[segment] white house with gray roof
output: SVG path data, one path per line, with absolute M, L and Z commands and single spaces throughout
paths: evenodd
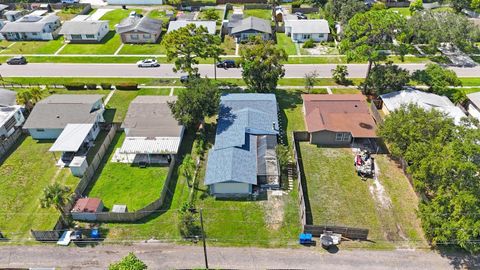
M 22 106 L 16 104 L 16 92 L 5 89 L 0 89 L 0 142 L 4 138 L 8 138 L 18 128 L 24 123 L 25 119 L 22 112 Z
M 61 24 L 59 17 L 53 14 L 42 16 L 34 15 L 27 15 L 13 22 L 9 22 L 4 25 L 0 32 L 5 38 L 10 41 L 27 40 L 51 40 L 55 39 L 58 35 L 58 30 Z
M 103 99 L 103 95 L 84 95 L 68 94 L 62 95 L 56 94 L 48 97 L 37 103 L 34 107 L 23 127 L 29 132 L 33 139 L 41 140 L 42 139 L 57 139 L 64 130 L 68 124 L 92 124 L 91 129 L 92 137 L 95 139 L 99 131 L 99 123 L 104 122 L 103 114 L 104 110 Z
M 156 43 L 161 35 L 162 29 L 162 21 L 153 19 L 146 17 L 141 17 L 136 15 L 134 16 L 130 16 L 122 20 L 116 27 L 116 31 L 121 37 L 122 42 L 125 43 L 143 44 L 146 43 Z
M 209 186 L 211 194 L 217 197 L 244 196 L 252 193 L 259 188 L 279 188 L 279 169 L 275 151 L 277 144 L 277 138 L 279 130 L 277 101 L 274 94 L 255 94 L 226 94 L 221 97 L 220 107 L 214 147 L 209 151 L 205 181 L 205 185 Z
M 328 21 L 321 19 L 307 20 L 289 19 L 284 21 L 285 30 L 285 34 L 291 37 L 292 42 L 299 42 L 301 43 L 311 39 L 316 42 L 327 41 L 329 36 L 330 32 Z
M 475 92 L 473 93 L 467 94 L 468 101 L 467 104 L 466 108 L 469 114 L 470 115 L 475 118 L 479 120 L 480 120 L 480 92 Z
M 105 20 L 71 20 L 64 23 L 60 30 L 59 34 L 64 35 L 65 42 L 87 43 L 90 42 L 99 42 L 108 34 L 109 30 L 109 21 Z
M 229 28 L 229 35 L 235 37 L 237 43 L 247 40 L 252 36 L 261 36 L 263 40 L 270 40 L 272 37 L 272 29 L 270 21 L 255 17 L 251 16 L 242 20 L 234 21 L 230 22 L 228 26 Z
M 207 28 L 209 34 L 215 35 L 216 31 L 216 22 L 214 21 L 198 21 L 182 20 L 178 20 L 176 21 L 171 21 L 168 28 L 167 32 L 170 32 L 186 26 L 189 24 L 194 24 L 197 28 L 201 26 Z

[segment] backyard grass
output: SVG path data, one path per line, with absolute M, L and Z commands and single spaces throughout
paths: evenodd
M 171 89 L 165 88 L 159 88 L 157 89 L 142 89 L 134 91 L 130 90 L 116 90 L 109 101 L 107 107 L 115 110 L 115 114 L 113 120 L 115 122 L 122 122 L 127 112 L 129 104 L 133 99 L 139 95 L 168 95 Z
M 142 14 L 143 10 L 141 9 L 112 9 L 114 10 L 108 12 L 101 17 L 100 20 L 109 20 L 109 24 L 110 30 L 115 30 L 115 25 L 119 23 L 124 19 L 128 17 L 131 12 L 134 11 L 138 14 Z
M 291 39 L 290 37 L 283 33 L 277 33 L 277 47 L 280 48 L 284 49 L 287 54 L 290 55 L 296 55 L 297 53 L 295 45 Z
M 271 21 L 272 15 L 272 10 L 270 9 L 246 9 L 242 12 L 244 12 L 244 18 L 246 18 L 252 16 L 270 21 Z
M 11 46 L 5 49 L 0 53 L 5 54 L 54 54 L 63 44 L 63 37 L 57 38 L 59 39 L 48 41 L 18 41 L 13 44 L 13 41 L 6 46 L 11 45 Z
M 365 228 L 369 229 L 369 238 L 373 243 L 362 243 L 373 248 L 377 246 L 386 247 L 391 246 L 414 246 L 425 245 L 422 234 L 419 221 L 416 217 L 415 211 L 418 200 L 407 179 L 393 161 L 382 155 L 376 155 L 380 173 L 379 178 L 380 188 L 373 183 L 373 179 L 362 180 L 356 175 L 353 165 L 353 154 L 351 148 L 324 148 L 301 141 L 300 146 L 306 181 L 305 189 L 308 195 L 307 212 L 310 211 L 313 224 L 320 225 L 324 224 Z M 374 196 L 382 196 L 388 203 L 384 204 Z M 384 188 L 384 193 L 377 195 L 382 188 Z
M 146 15 L 150 18 L 155 19 L 162 20 L 163 24 L 162 23 L 162 28 L 166 28 L 169 21 L 170 21 L 170 17 L 167 16 L 165 10 L 152 10 Z M 176 13 L 176 11 L 174 11 L 174 16 Z
M 81 6 L 68 6 L 64 7 L 58 12 L 55 14 L 59 17 L 62 22 L 67 21 L 72 19 L 80 13 L 83 9 L 83 7 Z
M 223 17 L 222 19 L 223 11 L 218 9 L 215 9 L 215 13 L 218 15 L 217 24 L 221 23 L 223 19 Z M 204 11 L 200 11 L 199 15 L 199 19 L 202 20 L 207 20 L 205 11 L 203 10 Z
M 121 44 L 120 36 L 115 33 L 115 31 L 110 31 L 103 39 L 100 43 L 90 44 L 75 44 L 71 43 L 64 47 L 60 53 L 60 54 L 64 55 L 73 54 L 94 54 L 113 55 L 118 48 Z M 97 62 L 100 58 L 91 58 L 92 62 Z
M 43 190 L 49 183 L 58 182 L 68 186 L 73 190 L 78 182 L 78 178 L 74 177 L 68 169 L 62 169 L 55 166 L 56 161 L 52 153 L 47 150 L 52 146 L 53 142 L 38 142 L 27 136 L 24 140 L 19 140 L 18 146 L 6 159 L 0 166 L 0 231 L 8 238 L 15 241 L 26 241 L 30 237 L 30 230 L 48 230 L 52 229 L 59 217 L 58 211 L 52 208 L 41 208 L 39 202 Z
M 159 198 L 162 189 L 168 173 L 168 167 L 161 166 L 142 168 L 128 164 L 110 162 L 116 149 L 121 147 L 125 137 L 125 133 L 117 133 L 108 150 L 106 156 L 105 165 L 100 167 L 95 176 L 96 179 L 92 188 L 88 191 L 88 196 L 102 199 L 104 206 L 108 209 L 112 209 L 114 204 L 126 204 L 129 211 L 136 211 L 146 206 Z

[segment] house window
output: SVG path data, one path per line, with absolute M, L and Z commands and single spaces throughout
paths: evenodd
M 350 141 L 351 140 L 351 136 L 350 133 L 344 133 L 343 136 L 343 141 Z
M 343 141 L 343 133 L 336 133 L 335 141 Z
M 138 40 L 139 38 L 138 34 L 132 34 L 131 37 L 132 40 Z
M 146 39 L 150 39 L 151 38 L 151 34 L 143 34 L 143 38 Z
M 303 34 L 302 37 L 305 41 L 305 39 L 310 39 L 311 38 L 311 34 Z
M 342 132 L 340 133 L 336 133 L 335 137 L 335 141 L 339 142 L 343 141 L 344 142 L 350 141 L 351 140 L 351 136 L 350 133 L 346 132 Z
M 42 129 L 36 129 L 37 132 L 44 132 L 46 130 Z
M 37 36 L 39 34 L 35 32 L 32 32 L 33 37 L 34 36 Z
M 87 34 L 86 37 L 88 39 L 94 39 L 95 37 L 95 35 L 89 34 Z
M 72 40 L 81 40 L 82 38 L 82 36 L 77 34 L 72 34 L 71 37 Z

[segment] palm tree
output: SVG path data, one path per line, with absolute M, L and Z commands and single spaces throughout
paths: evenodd
M 274 33 L 276 33 L 276 32 L 278 28 L 278 23 L 276 15 L 276 7 L 280 5 L 283 2 L 280 0 L 268 0 L 268 2 L 272 7 L 272 15 L 275 25 Z
M 30 90 L 31 100 L 33 104 L 35 104 L 42 99 L 43 95 L 43 91 L 38 88 L 33 88 L 31 89 Z
M 62 217 L 65 217 L 64 208 L 66 204 L 70 202 L 71 198 L 70 197 L 71 192 L 70 188 L 62 185 L 56 182 L 49 185 L 44 188 L 42 198 L 40 199 L 40 203 L 42 208 L 55 207 L 61 213 Z
M 23 90 L 17 94 L 17 103 L 23 105 L 24 105 L 26 110 L 29 111 L 33 108 L 33 104 L 31 102 L 31 98 L 32 100 L 31 94 L 29 90 Z

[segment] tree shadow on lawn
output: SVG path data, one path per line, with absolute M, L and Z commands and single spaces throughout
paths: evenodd
M 295 146 L 297 150 L 297 155 L 300 171 L 301 181 L 302 185 L 302 189 L 304 197 L 306 217 L 306 224 L 313 224 L 313 217 L 310 202 L 307 183 L 305 173 L 301 150 L 298 142 L 294 143 L 296 144 Z
M 285 110 L 290 109 L 294 109 L 302 105 L 303 101 L 301 97 L 302 91 L 300 90 L 294 90 L 290 91 L 282 89 L 276 89 L 275 93 L 279 107 L 279 115 L 278 115 L 280 127 L 280 134 L 279 138 L 282 143 L 288 146 L 290 142 L 289 143 L 287 133 L 288 127 L 288 119 Z
M 12 147 L 1 157 L 0 158 L 0 166 L 8 159 L 11 154 L 15 152 L 22 143 L 23 143 L 27 136 L 25 134 L 21 134 L 20 136 Z

